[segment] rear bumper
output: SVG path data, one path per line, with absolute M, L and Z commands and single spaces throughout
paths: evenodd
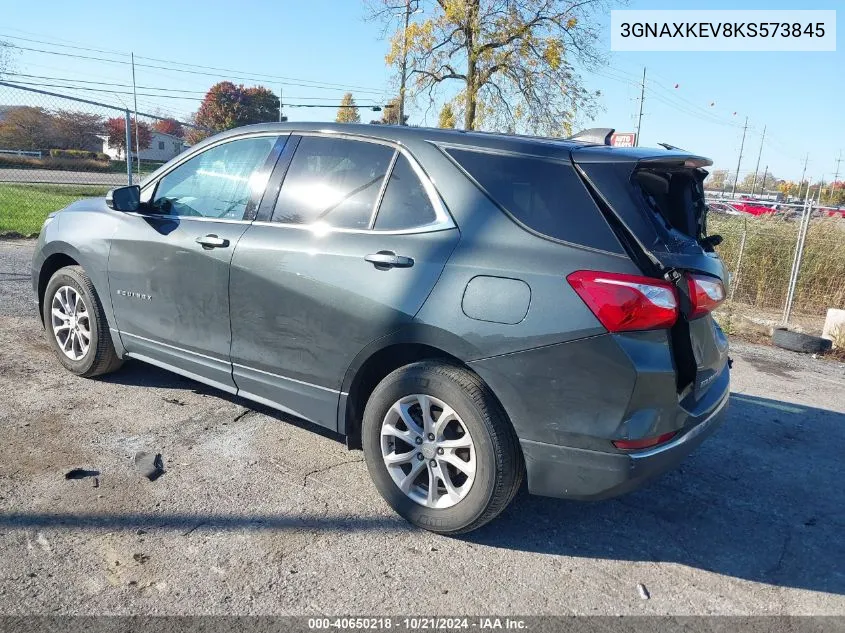
M 529 492 L 536 495 L 583 500 L 598 500 L 618 496 L 636 489 L 649 480 L 675 467 L 722 423 L 729 397 L 727 388 L 717 405 L 699 419 L 691 418 L 680 435 L 671 441 L 658 447 L 633 453 L 613 453 L 562 446 L 527 440 L 520 440 L 525 460 L 528 479 Z

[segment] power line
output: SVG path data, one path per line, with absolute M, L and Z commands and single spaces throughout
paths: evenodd
M 39 88 L 62 88 L 76 91 L 79 90 L 118 95 L 133 95 L 133 91 L 118 91 L 94 88 L 62 85 L 20 81 L 15 81 L 18 86 L 31 86 Z M 334 103 L 284 103 L 283 107 L 304 108 L 338 108 L 342 107 L 357 108 L 379 108 L 390 107 L 385 103 L 370 103 L 351 105 L 347 105 L 340 102 Z M 185 100 L 202 101 L 203 99 L 195 97 L 185 97 L 173 95 L 159 95 L 139 92 L 137 95 L 158 98 L 164 98 Z M 15 87 L 15 84 L 5 84 L 11 87 Z M 61 97 L 66 95 L 53 95 Z
M 359 92 L 383 95 L 381 90 L 357 86 L 320 82 L 304 79 L 257 74 L 198 65 L 148 58 L 139 56 L 139 59 L 169 63 L 171 66 L 163 66 L 148 64 L 135 64 L 139 67 L 191 74 L 208 76 L 218 78 L 225 76 L 240 80 L 253 81 L 281 80 L 283 84 L 315 89 L 334 90 L 345 90 L 354 89 Z M 63 52 L 13 45 L 13 47 L 19 50 L 106 63 L 125 65 L 131 65 L 130 61 Z M 221 71 L 214 73 L 199 70 L 189 70 L 187 67 Z M 179 68 L 172 66 L 175 62 L 187 68 Z M 60 47 L 65 45 L 45 44 Z
M 23 77 L 29 79 L 40 79 L 50 81 L 58 81 L 68 83 L 78 83 L 105 86 L 131 88 L 131 84 L 115 82 L 107 82 L 61 77 L 55 77 L 12 72 L 8 72 L 7 75 L 17 77 Z M 191 90 L 160 88 L 153 86 L 146 86 L 138 85 L 137 89 L 160 91 L 166 93 L 182 93 L 199 95 L 203 95 L 207 94 L 207 90 Z M 333 98 L 327 97 L 291 96 L 290 99 L 306 101 L 333 101 Z M 66 87 L 56 85 L 44 84 L 37 82 L 30 82 L 23 80 L 15 80 L 19 84 L 51 86 L 52 87 Z M 84 87 L 71 86 L 67 88 L 81 89 Z M 97 88 L 83 88 L 92 90 L 99 90 Z M 145 96 L 160 96 L 149 94 Z

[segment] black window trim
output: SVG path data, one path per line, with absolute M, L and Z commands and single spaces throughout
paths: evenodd
M 317 227 L 313 224 L 299 224 L 275 222 L 271 219 L 254 221 L 253 225 L 289 228 L 303 230 L 318 231 L 322 233 L 352 233 L 386 235 L 393 235 L 425 233 L 458 228 L 453 218 L 430 178 L 407 148 L 399 143 L 387 139 L 330 130 L 307 131 L 290 130 L 291 138 L 309 136 L 327 138 L 339 138 L 348 140 L 378 144 L 392 148 L 394 152 L 384 178 L 372 212 L 368 228 L 362 229 L 322 226 Z M 407 229 L 389 230 L 375 230 L 374 226 L 385 191 L 397 159 L 400 153 L 407 159 L 426 192 L 435 212 L 435 221 Z M 284 166 L 285 172 L 282 176 L 280 185 L 283 185 L 290 162 Z

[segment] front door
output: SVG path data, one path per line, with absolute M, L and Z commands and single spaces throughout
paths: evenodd
M 230 362 L 229 284 L 230 264 L 235 247 L 249 224 L 249 218 L 262 194 L 278 137 L 274 135 L 241 138 L 217 144 L 183 161 L 145 189 L 142 195 L 143 206 L 138 214 L 123 214 L 111 245 L 108 274 L 115 316 L 122 341 L 129 355 L 205 381 L 230 392 L 235 391 Z
M 330 428 L 336 428 L 338 399 L 343 378 L 354 357 L 369 343 L 401 328 L 412 320 L 433 288 L 460 235 L 429 181 L 410 156 L 390 145 L 335 136 L 303 135 L 292 155 L 271 216 L 250 226 L 240 241 L 233 257 L 230 291 L 232 319 L 232 370 L 240 393 Z M 297 139 L 291 139 L 286 156 Z

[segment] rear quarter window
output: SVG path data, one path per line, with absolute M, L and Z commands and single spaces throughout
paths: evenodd
M 445 151 L 497 205 L 503 209 L 520 225 L 547 238 L 617 253 L 624 251 L 571 164 L 525 155 L 515 155 L 448 147 Z

